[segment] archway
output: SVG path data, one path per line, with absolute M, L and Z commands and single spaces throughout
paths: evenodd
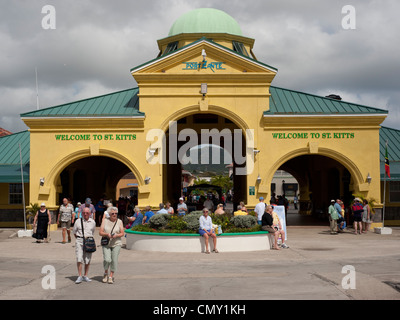
M 171 124 L 166 130 L 166 164 L 163 165 L 163 200 L 171 202 L 173 206 L 177 204 L 178 200 L 184 193 L 182 175 L 182 171 L 185 167 L 186 174 L 196 175 L 202 170 L 201 166 L 205 165 L 210 174 L 208 178 L 220 174 L 232 179 L 233 183 L 233 190 L 228 190 L 232 195 L 232 200 L 230 206 L 231 210 L 241 201 L 246 201 L 246 191 L 247 185 L 246 176 L 235 174 L 237 168 L 246 167 L 246 141 L 242 130 L 236 123 L 225 117 L 215 113 L 200 113 L 196 112 L 177 119 L 174 123 L 175 127 L 171 128 Z M 206 159 L 204 159 L 204 154 L 198 151 L 206 151 Z M 231 177 L 228 175 L 232 171 Z
M 312 155 L 301 155 L 293 158 L 285 162 L 279 166 L 279 170 L 283 170 L 291 174 L 298 181 L 299 209 L 295 211 L 293 207 L 289 205 L 289 209 L 287 213 L 287 225 L 327 224 L 328 219 L 327 210 L 331 199 L 340 199 L 344 202 L 345 206 L 349 205 L 352 198 L 352 185 L 353 178 L 349 170 L 343 164 L 336 160 L 326 156 L 320 155 Z
M 78 202 L 84 203 L 86 198 L 90 198 L 95 206 L 100 199 L 111 201 L 117 205 L 117 186 L 120 180 L 129 173 L 133 174 L 129 168 L 123 163 L 113 158 L 102 156 L 89 156 L 77 160 L 71 163 L 64 168 L 60 174 L 59 178 L 57 198 L 58 205 L 62 203 L 62 198 L 69 198 L 75 204 Z

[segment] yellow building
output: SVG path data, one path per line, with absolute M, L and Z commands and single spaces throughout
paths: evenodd
M 176 203 L 181 194 L 182 155 L 192 147 L 201 143 L 215 143 L 229 150 L 233 161 L 234 204 L 244 201 L 248 208 L 254 208 L 260 196 L 268 200 L 271 195 L 271 180 L 278 169 L 288 171 L 299 182 L 300 206 L 302 213 L 311 213 L 311 209 L 326 209 L 331 198 L 342 198 L 349 202 L 355 193 L 377 200 L 376 212 L 380 213 L 381 204 L 380 127 L 388 111 L 272 86 L 277 69 L 258 60 L 253 52 L 254 39 L 244 36 L 237 22 L 224 12 L 213 9 L 197 9 L 181 16 L 172 26 L 167 37 L 158 40 L 159 51 L 153 59 L 130 69 L 138 87 L 22 114 L 21 118 L 29 128 L 30 149 L 29 164 L 29 203 L 45 202 L 50 210 L 57 210 L 62 198 L 68 195 L 76 201 L 82 201 L 88 196 L 96 199 L 104 195 L 108 198 L 115 198 L 117 184 L 121 177 L 132 171 L 137 181 L 139 207 L 149 205 L 155 208 L 162 202 Z

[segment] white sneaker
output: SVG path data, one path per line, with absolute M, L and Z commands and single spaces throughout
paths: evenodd
M 289 248 L 289 246 L 284 243 L 282 243 L 281 248 Z
M 83 276 L 83 281 L 87 282 L 91 282 L 92 280 L 86 276 Z
M 82 276 L 78 276 L 77 280 L 75 282 L 76 284 L 80 284 L 81 283 L 83 279 Z

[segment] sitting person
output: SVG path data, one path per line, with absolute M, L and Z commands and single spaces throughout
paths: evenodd
M 281 247 L 284 248 L 290 248 L 284 243 L 285 239 L 285 233 L 282 227 L 277 214 L 273 211 L 273 206 L 269 205 L 267 206 L 266 207 L 265 212 L 262 217 L 262 229 L 263 231 L 267 231 L 272 234 L 274 235 L 274 244 L 273 249 L 278 250 L 279 250 L 279 248 L 277 242 L 279 238 L 279 235 L 281 235 L 282 243 Z
M 243 201 L 242 202 L 241 200 L 240 205 L 242 209 L 241 209 L 244 213 L 245 211 L 247 215 L 248 211 Z
M 143 216 L 141 212 L 139 207 L 137 206 L 136 205 L 134 209 L 134 213 L 132 216 L 128 217 L 128 221 L 129 221 L 128 225 L 125 227 L 128 229 L 140 224 L 142 224 L 143 218 Z
M 234 212 L 234 216 L 244 215 L 248 215 L 246 214 L 248 213 L 242 210 L 242 206 L 240 205 L 237 206 L 237 211 Z
M 205 252 L 206 254 L 210 254 L 209 247 L 209 238 L 210 236 L 213 240 L 214 248 L 213 252 L 217 253 L 219 252 L 216 247 L 217 243 L 217 240 L 216 235 L 213 229 L 212 228 L 212 220 L 210 216 L 208 215 L 210 211 L 206 208 L 204 208 L 203 211 L 203 215 L 199 218 L 199 222 L 200 226 L 199 227 L 199 234 L 205 238 L 205 247 L 206 251 Z
M 221 215 L 225 213 L 225 211 L 223 209 L 223 204 L 218 204 L 217 207 L 216 211 L 214 213 L 218 215 Z
M 160 203 L 159 206 L 160 210 L 155 213 L 158 214 L 168 214 L 168 211 L 164 208 L 164 204 L 162 203 Z
M 150 206 L 146 206 L 145 209 L 146 212 L 144 218 L 143 216 L 143 220 L 142 224 L 148 224 L 148 223 L 150 219 L 154 214 L 155 213 L 151 211 L 151 207 Z

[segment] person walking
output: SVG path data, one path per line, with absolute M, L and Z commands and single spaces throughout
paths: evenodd
M 264 204 L 264 199 L 265 198 L 261 197 L 259 198 L 259 202 L 255 207 L 254 211 L 255 211 L 257 215 L 257 221 L 259 225 L 262 225 L 262 217 L 265 211 L 266 207 L 265 202 Z
M 100 228 L 99 234 L 106 239 L 107 244 L 102 245 L 103 257 L 103 261 L 104 273 L 102 282 L 105 283 L 113 284 L 114 280 L 113 276 L 117 269 L 118 258 L 122 244 L 121 238 L 124 236 L 124 231 L 122 219 L 118 219 L 118 210 L 116 207 L 112 207 L 109 212 L 110 217 L 103 220 Z M 111 272 L 108 275 L 108 270 Z
M 80 213 L 82 213 L 85 207 L 90 209 L 90 219 L 91 217 L 94 221 L 96 218 L 96 211 L 94 206 L 90 198 L 86 198 L 85 201 L 86 202 L 82 205 L 80 207 L 78 211 Z
M 355 198 L 354 201 L 352 208 L 353 215 L 354 221 L 354 225 L 353 223 L 354 229 L 354 234 L 358 235 L 357 234 L 357 226 L 359 229 L 359 234 L 363 233 L 362 232 L 362 215 L 364 211 L 364 209 L 359 198 Z
M 363 212 L 362 219 L 363 229 L 363 233 L 365 233 L 370 229 L 371 219 L 371 209 L 369 203 L 368 205 L 368 200 L 364 199 L 363 202 Z
M 37 212 L 34 219 L 33 225 L 34 229 L 36 226 L 36 242 L 38 243 L 42 243 L 47 237 L 47 233 L 49 225 L 50 227 L 51 221 L 51 216 L 49 210 L 46 208 L 45 203 L 41 203 L 41 207 L 40 208 Z
M 88 237 L 93 237 L 95 231 L 96 225 L 95 221 L 90 217 L 91 212 L 89 207 L 85 207 L 82 212 L 82 218 L 78 219 L 74 224 L 73 233 L 76 239 L 75 246 L 75 252 L 77 261 L 78 277 L 75 283 L 78 284 L 83 281 L 88 282 L 92 281 L 88 277 L 89 268 L 92 254 L 91 252 L 86 252 L 83 248 L 84 239 L 83 236 Z M 82 264 L 85 264 L 84 275 L 82 278 Z M 83 230 L 81 229 L 83 224 Z
M 335 206 L 336 201 L 335 200 L 331 200 L 331 203 L 328 209 L 330 225 L 330 233 L 333 234 L 337 234 L 337 229 L 338 227 L 337 220 L 339 217 L 336 209 Z
M 59 225 L 61 220 L 62 235 L 63 241 L 62 239 L 62 244 L 66 244 L 66 234 L 68 234 L 68 243 L 72 242 L 71 241 L 71 236 L 70 232 L 71 224 L 73 225 L 75 216 L 74 212 L 74 208 L 72 204 L 70 203 L 69 202 L 67 198 L 63 198 L 63 204 L 61 205 L 59 209 L 59 213 L 57 223 Z

